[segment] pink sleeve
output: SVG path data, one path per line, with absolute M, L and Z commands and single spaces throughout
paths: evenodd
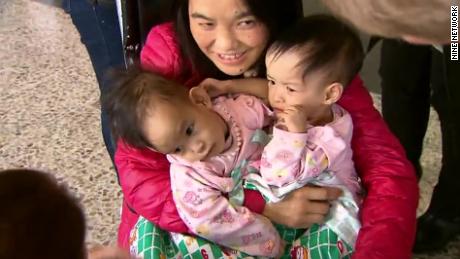
M 392 134 L 386 125 L 378 111 L 374 108 L 372 100 L 361 79 L 357 76 L 344 92 L 339 104 L 349 112 L 352 117 L 354 127 L 352 143 L 353 155 L 356 169 L 361 178 L 363 186 L 367 192 L 360 212 L 361 216 L 362 227 L 358 236 L 353 259 L 366 259 L 389 258 L 408 259 L 412 257 L 412 247 L 415 236 L 416 218 L 416 212 L 418 201 L 418 186 L 413 168 L 407 159 L 404 150 L 398 141 Z
M 295 181 L 301 182 L 305 182 L 309 179 L 316 176 L 329 167 L 329 162 L 339 156 L 346 148 L 346 144 L 339 135 L 335 133 L 334 129 L 328 126 L 322 127 L 314 127 L 309 129 L 307 133 L 292 133 L 275 127 L 273 131 L 273 138 L 265 148 L 262 156 L 261 165 L 261 174 L 268 184 L 280 187 Z
M 243 122 L 248 128 L 253 129 L 261 129 L 264 127 L 272 124 L 272 114 L 271 110 L 267 107 L 261 99 L 257 97 L 243 94 L 237 94 L 235 98 L 235 108 L 238 115 L 240 115 Z
M 273 225 L 267 218 L 251 212 L 246 207 L 234 206 L 222 195 L 222 192 L 202 183 L 205 181 L 200 174 L 189 168 L 173 164 L 171 167 L 171 175 L 173 196 L 180 215 L 191 230 L 194 233 L 216 243 L 242 251 L 251 255 L 260 256 L 268 256 L 273 257 L 277 255 L 280 248 L 281 241 L 279 235 Z

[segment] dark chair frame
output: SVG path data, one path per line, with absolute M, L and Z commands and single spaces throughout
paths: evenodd
M 134 64 L 139 57 L 140 51 L 150 30 L 153 26 L 167 21 L 173 19 L 173 11 L 177 0 L 121 0 L 122 7 L 123 41 L 125 61 L 126 67 Z

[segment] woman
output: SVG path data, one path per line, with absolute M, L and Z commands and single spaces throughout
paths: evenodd
M 190 87 L 197 84 L 207 77 L 223 79 L 238 78 L 249 74 L 264 78 L 265 74 L 263 62 L 266 48 L 276 36 L 279 30 L 288 26 L 295 21 L 295 4 L 290 0 L 291 6 L 276 0 L 259 1 L 255 0 L 185 0 L 180 2 L 175 27 L 171 24 L 162 24 L 152 29 L 141 54 L 141 62 L 144 68 L 159 72 L 165 76 L 181 82 Z M 363 205 L 361 217 L 363 227 L 358 237 L 354 258 L 410 258 L 415 229 L 415 215 L 418 199 L 417 181 L 400 145 L 389 131 L 378 112 L 374 108 L 369 94 L 359 77 L 354 79 L 339 102 L 352 116 L 355 127 L 353 141 L 354 161 L 364 186 L 368 192 Z M 137 220 L 139 214 L 167 231 L 187 233 L 187 228 L 178 215 L 170 192 L 169 165 L 164 156 L 146 149 L 136 149 L 119 140 L 115 158 L 125 199 L 119 233 L 119 244 L 126 247 L 130 230 Z M 322 222 L 328 210 L 328 201 L 336 199 L 339 194 L 338 190 L 330 188 L 305 187 L 294 192 L 281 202 L 274 204 L 264 204 L 263 198 L 256 192 L 246 191 L 244 205 L 254 212 L 263 214 L 275 222 L 294 227 L 307 227 L 311 224 Z

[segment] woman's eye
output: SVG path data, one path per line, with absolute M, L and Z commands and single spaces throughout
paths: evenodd
M 210 22 L 201 22 L 203 23 L 198 23 L 198 25 L 202 28 L 207 30 L 212 29 L 212 28 L 214 24 Z
M 180 153 L 182 150 L 182 148 L 181 147 L 177 147 L 174 151 L 174 154 Z
M 189 136 L 193 134 L 194 127 L 193 123 L 192 125 L 188 126 L 186 130 L 186 135 Z
M 255 20 L 242 20 L 244 21 L 240 21 L 238 24 L 239 27 L 248 28 L 249 28 L 255 25 L 256 21 L 255 23 Z

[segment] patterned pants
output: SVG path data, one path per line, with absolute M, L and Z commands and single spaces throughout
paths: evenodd
M 140 218 L 138 222 L 131 233 L 130 242 L 130 252 L 145 259 L 161 258 L 172 258 L 197 259 L 202 258 L 206 259 L 219 258 L 256 258 L 235 250 L 217 245 L 205 239 L 184 234 L 170 233 L 162 230 L 144 218 Z M 313 225 L 292 242 L 288 242 L 283 258 L 314 259 L 326 259 L 351 258 L 352 248 L 338 238 L 336 234 L 324 225 Z M 288 241 L 294 236 L 281 236 Z

